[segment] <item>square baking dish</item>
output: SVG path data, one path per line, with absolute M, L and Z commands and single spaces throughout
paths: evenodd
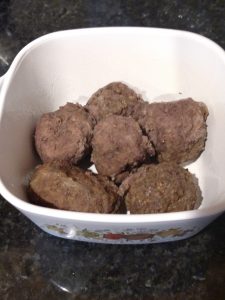
M 0 192 L 4 198 L 46 232 L 60 237 L 91 242 L 130 244 L 163 242 L 183 239 L 196 234 L 222 213 L 225 209 L 225 143 L 223 136 L 225 129 L 225 53 L 218 45 L 206 38 L 189 32 L 165 29 L 126 27 L 80 29 L 57 32 L 41 37 L 24 47 L 15 58 L 7 73 L 1 79 L 0 104 L 0 169 L 1 175 Z M 197 161 L 186 167 L 198 177 L 203 196 L 203 202 L 199 209 L 181 212 L 138 215 L 114 215 L 72 212 L 37 206 L 29 203 L 26 194 L 26 188 L 29 175 L 38 162 L 33 146 L 33 134 L 36 122 L 43 113 L 55 110 L 68 101 L 85 104 L 90 95 L 101 87 L 113 81 L 121 81 L 129 85 L 144 96 L 145 100 L 153 101 L 162 99 L 171 100 L 189 97 L 205 102 L 209 108 L 208 127 L 208 138 L 206 144 L 206 149 Z

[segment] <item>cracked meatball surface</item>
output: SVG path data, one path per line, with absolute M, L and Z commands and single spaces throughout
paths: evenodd
M 114 115 L 112 115 L 100 121 L 95 127 L 93 135 L 92 144 L 93 149 L 91 158 L 96 167 L 98 173 L 114 178 L 117 175 L 129 169 L 138 165 L 144 161 L 149 157 L 154 156 L 155 152 L 147 137 L 143 135 L 139 125 L 133 118 Z
M 79 104 L 68 103 L 64 106 L 60 107 L 57 111 L 43 114 L 37 124 L 35 132 L 35 145 L 38 153 L 43 162 L 58 161 L 62 163 L 68 162 L 77 164 L 76 163 L 80 160 L 89 152 L 93 129 L 95 122 L 92 116 Z
M 88 171 L 84 171 L 76 167 L 63 167 L 53 163 L 47 163 L 37 167 L 35 170 L 30 182 L 29 189 L 29 197 L 33 203 L 49 207 L 80 212 L 105 213 L 116 213 L 119 209 L 121 205 L 121 199 L 118 194 L 118 188 L 108 179 L 102 176 L 96 175 Z
M 143 102 L 142 98 L 138 95 L 130 88 L 126 85 L 120 82 L 112 82 L 97 91 L 91 96 L 86 105 L 86 106 L 90 113 L 94 116 L 97 121 L 99 121 L 103 119 L 107 116 L 112 114 L 121 115 L 125 114 L 126 110 L 131 106 L 139 102 Z
M 136 106 L 131 113 L 135 120 L 137 120 L 144 131 L 152 142 L 158 155 L 158 159 L 160 162 L 165 161 L 174 161 L 178 163 L 187 163 L 196 160 L 204 149 L 207 136 L 207 129 L 206 120 L 208 115 L 208 111 L 206 105 L 200 102 L 197 102 L 190 98 L 176 101 L 156 103 L 145 103 L 136 105 Z
M 196 179 L 188 170 L 183 168 L 175 163 L 169 163 L 165 162 L 154 165 L 147 165 L 140 167 L 136 173 L 130 175 L 122 184 L 119 189 L 120 195 L 124 197 L 127 209 L 132 214 L 161 213 L 190 210 L 199 207 L 202 199 L 201 192 Z

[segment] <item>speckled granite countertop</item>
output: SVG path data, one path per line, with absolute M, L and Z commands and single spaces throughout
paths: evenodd
M 196 236 L 187 240 L 172 243 L 138 246 L 129 246 L 90 244 L 60 239 L 48 235 L 40 230 L 4 200 L 0 197 L 0 299 L 20 299 L 24 300 L 43 299 L 131 299 L 192 299 L 225 299 L 225 214 Z M 225 0 L 185 1 L 171 0 L 153 1 L 117 0 L 93 1 L 83 0 L 79 1 L 67 0 L 63 1 L 53 0 L 46 1 L 16 0 L 1 0 L 0 5 L 0 74 L 4 74 L 8 68 L 17 52 L 25 45 L 35 38 L 46 33 L 64 29 L 85 27 L 108 26 L 148 26 L 183 29 L 193 31 L 204 35 L 212 39 L 225 48 Z

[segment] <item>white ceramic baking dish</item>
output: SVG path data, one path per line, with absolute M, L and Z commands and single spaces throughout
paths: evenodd
M 224 139 L 225 125 L 225 53 L 218 45 L 202 36 L 182 31 L 151 28 L 97 28 L 62 31 L 46 35 L 30 43 L 19 52 L 8 71 L 1 79 L 0 106 L 0 170 L 1 174 L 0 191 L 3 197 L 46 232 L 57 236 L 77 240 L 108 243 L 150 243 L 172 241 L 189 237 L 197 233 L 222 213 L 225 209 L 225 143 Z M 197 161 L 187 167 L 198 176 L 204 199 L 200 208 L 192 211 L 169 213 L 138 215 L 110 215 L 73 212 L 40 207 L 29 203 L 26 196 L 26 187 L 28 174 L 38 162 L 33 148 L 32 137 L 36 121 L 45 112 L 52 111 L 69 101 L 84 103 L 91 94 L 99 88 L 112 81 L 122 81 L 134 88 L 150 101 L 161 99 L 161 95 L 166 95 L 163 99 L 183 98 L 189 96 L 206 103 L 209 109 L 208 128 L 208 138 L 205 151 Z

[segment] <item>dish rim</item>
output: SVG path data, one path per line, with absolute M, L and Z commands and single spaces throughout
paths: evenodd
M 107 214 L 87 213 L 62 210 L 51 208 L 43 207 L 29 203 L 24 200 L 17 197 L 7 189 L 1 178 L 0 179 L 0 193 L 7 201 L 20 210 L 31 214 L 45 216 L 62 219 L 71 220 L 90 222 L 122 224 L 127 223 L 137 224 L 144 223 L 154 223 L 196 219 L 211 216 L 222 213 L 225 209 L 225 198 L 224 202 L 204 208 L 186 211 L 151 214 L 135 214 L 131 215 L 127 214 Z M 225 51 L 217 44 L 213 41 L 199 34 L 181 30 L 149 27 L 99 27 L 95 28 L 86 28 L 65 30 L 49 33 L 34 40 L 21 49 L 14 59 L 8 71 L 0 78 L 0 82 L 2 85 L 0 95 L 0 122 L 2 118 L 5 97 L 9 88 L 15 72 L 22 62 L 24 57 L 33 49 L 46 42 L 56 39 L 72 35 L 78 37 L 82 35 L 94 34 L 125 33 L 151 32 L 158 35 L 171 36 L 183 36 L 190 40 L 197 41 L 212 49 L 220 58 L 225 66 Z

